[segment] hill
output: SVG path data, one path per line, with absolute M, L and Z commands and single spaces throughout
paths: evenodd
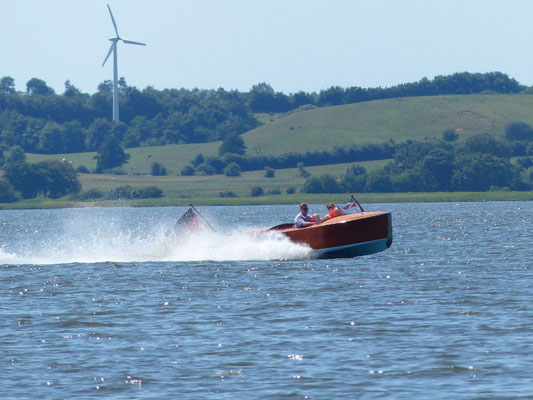
M 381 100 L 331 107 L 318 108 L 290 113 L 286 115 L 279 114 L 271 115 L 271 121 L 242 135 L 248 149 L 248 154 L 278 155 L 290 152 L 303 153 L 309 151 L 329 150 L 342 145 L 370 143 L 381 143 L 392 139 L 397 142 L 408 140 L 422 140 L 426 138 L 440 138 L 445 130 L 453 129 L 461 136 L 481 133 L 502 134 L 507 123 L 514 121 L 522 121 L 533 125 L 533 95 L 511 95 L 485 94 L 483 95 L 460 95 L 417 97 Z M 129 174 L 146 174 L 150 172 L 151 163 L 157 161 L 164 165 L 170 174 L 176 174 L 200 152 L 205 156 L 216 155 L 220 142 L 145 147 L 126 149 L 132 156 L 123 169 Z M 34 162 L 50 159 L 66 159 L 72 161 L 74 166 L 84 165 L 91 169 L 95 167 L 94 152 L 84 153 L 45 155 L 28 154 L 28 161 Z
M 243 134 L 249 152 L 277 155 L 291 151 L 302 152 L 329 149 L 346 144 L 380 143 L 392 139 L 398 142 L 409 140 L 421 140 L 425 138 L 440 137 L 445 130 L 453 129 L 460 135 L 480 133 L 502 134 L 507 123 L 517 121 L 533 124 L 533 95 L 509 95 L 487 94 L 485 95 L 456 95 L 402 98 L 382 100 L 331 107 L 320 108 L 292 113 Z

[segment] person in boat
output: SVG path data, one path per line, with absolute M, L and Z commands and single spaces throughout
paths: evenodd
M 327 203 L 328 215 L 327 213 L 321 221 L 322 222 L 323 222 L 329 219 L 346 214 L 340 208 L 333 203 L 329 203 L 328 205 Z
M 315 224 L 320 222 L 320 218 L 318 214 L 314 214 L 313 216 L 308 215 L 308 207 L 307 203 L 300 203 L 300 212 L 295 218 L 294 223 L 295 227 L 300 228 L 307 227 Z

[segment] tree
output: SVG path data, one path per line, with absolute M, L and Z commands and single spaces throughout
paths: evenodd
M 87 150 L 92 151 L 98 150 L 105 138 L 109 136 L 112 130 L 112 126 L 111 122 L 102 118 L 100 118 L 95 120 L 87 130 L 87 133 L 85 139 L 85 143 Z
M 21 162 L 25 162 L 26 160 L 26 154 L 23 149 L 19 146 L 15 145 L 10 148 L 10 149 L 7 154 L 5 161 L 6 164 Z
M 6 93 L 7 94 L 11 94 L 15 93 L 15 81 L 12 77 L 8 76 L 5 76 L 0 79 L 0 92 Z
M 529 141 L 533 140 L 533 128 L 529 124 L 522 122 L 516 121 L 510 123 L 505 126 L 505 139 L 512 141 Z
M 306 193 L 323 193 L 324 189 L 321 181 L 319 177 L 314 176 L 309 178 L 308 178 L 304 184 L 303 188 L 303 192 Z
M 460 191 L 485 191 L 489 190 L 491 186 L 504 187 L 511 187 L 516 179 L 515 173 L 515 169 L 511 163 L 506 159 L 489 154 L 474 153 L 472 154 L 464 154 L 456 157 L 454 170 L 451 182 L 454 189 Z
M 359 192 L 363 190 L 366 182 L 366 171 L 364 167 L 356 165 L 352 165 L 347 167 L 342 178 L 342 184 L 345 191 L 350 192 Z
M 153 162 L 151 166 L 151 175 L 154 176 L 165 176 L 167 175 L 167 171 L 165 167 L 163 165 L 158 162 Z
M 264 193 L 264 189 L 260 186 L 253 186 L 251 190 L 251 196 L 254 197 L 258 197 L 263 195 Z
M 39 162 L 33 165 L 37 173 L 43 180 L 41 190 L 44 195 L 53 198 L 58 198 L 71 193 L 78 193 L 81 189 L 81 185 L 77 178 L 77 173 L 70 163 L 57 160 Z
M 76 121 L 66 122 L 63 126 L 61 132 L 61 140 L 63 147 L 64 151 L 68 153 L 72 153 L 83 152 L 85 149 L 85 132 L 83 127 L 80 122 Z
M 265 167 L 265 172 L 264 176 L 268 178 L 274 178 L 275 176 L 275 171 L 274 169 L 269 167 Z
M 37 146 L 37 150 L 41 153 L 50 154 L 57 154 L 63 152 L 62 140 L 62 127 L 58 124 L 54 122 L 49 121 L 43 128 L 40 132 L 39 138 L 39 142 Z
M 455 130 L 451 129 L 447 129 L 449 130 L 444 131 L 442 135 L 443 140 L 447 141 L 448 142 L 452 142 L 456 141 L 459 137 Z
M 234 177 L 242 175 L 241 174 L 241 169 L 239 165 L 237 163 L 233 162 L 229 164 L 228 164 L 224 170 L 225 175 L 230 177 Z
M 47 96 L 55 94 L 55 91 L 51 88 L 47 86 L 45 81 L 37 78 L 32 78 L 27 82 L 26 86 L 26 90 L 28 94 L 35 95 L 42 95 Z
M 226 138 L 221 144 L 219 148 L 219 155 L 223 155 L 227 153 L 231 153 L 235 154 L 244 155 L 246 151 L 246 147 L 243 139 L 238 134 L 234 133 L 230 133 Z
M 70 193 L 77 193 L 82 188 L 77 178 L 77 174 L 71 164 L 57 160 L 45 161 L 34 164 L 30 164 L 25 162 L 17 162 L 6 165 L 4 178 L 9 181 L 14 188 L 21 193 L 23 198 L 35 198 L 39 193 L 52 198 L 57 198 Z
M 14 202 L 20 199 L 20 195 L 16 192 L 11 183 L 4 179 L 0 179 L 0 203 L 7 203 Z
M 475 153 L 491 154 L 497 157 L 505 157 L 511 154 L 510 146 L 504 141 L 489 134 L 476 134 L 468 137 L 456 146 L 456 152 L 464 154 Z
M 101 173 L 103 170 L 112 168 L 117 167 L 125 163 L 130 158 L 129 154 L 125 153 L 118 140 L 114 135 L 109 135 L 103 142 L 99 148 L 96 156 L 94 157 L 97 161 L 96 172 Z
M 366 192 L 392 192 L 392 187 L 391 178 L 389 174 L 383 170 L 374 170 L 367 174 L 367 179 L 365 189 Z
M 71 84 L 70 80 L 66 80 L 65 83 L 65 89 L 64 96 L 69 97 L 74 97 L 81 96 L 82 94 L 80 90 L 73 85 Z

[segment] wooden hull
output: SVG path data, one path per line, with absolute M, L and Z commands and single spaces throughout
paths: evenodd
M 313 249 L 313 258 L 347 258 L 371 254 L 385 250 L 392 245 L 392 221 L 390 213 L 382 212 L 367 212 L 358 214 L 349 214 L 336 217 L 317 225 L 304 228 L 295 228 L 290 224 L 285 224 L 272 228 L 290 238 L 292 242 L 306 244 Z

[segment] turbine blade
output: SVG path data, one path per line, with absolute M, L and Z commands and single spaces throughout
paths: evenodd
M 124 43 L 138 45 L 146 46 L 146 44 L 144 43 L 133 41 L 126 39 L 121 39 Z
M 116 23 L 111 10 L 109 4 L 107 4 L 108 9 L 111 17 L 115 32 L 116 32 L 117 37 L 120 37 L 120 35 L 119 35 Z
M 106 62 L 113 50 L 114 43 L 112 43 L 107 54 L 103 63 L 102 62 L 102 67 L 104 66 Z

